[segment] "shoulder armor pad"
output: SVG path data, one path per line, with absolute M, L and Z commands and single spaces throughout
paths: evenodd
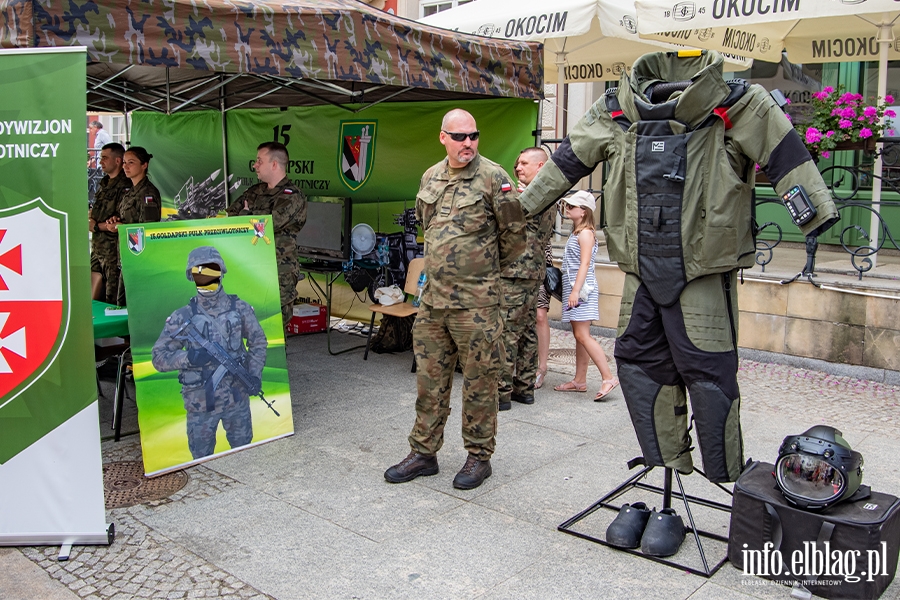
M 746 80 L 737 78 L 726 82 L 730 88 L 731 92 L 721 105 L 723 107 L 729 107 L 734 105 L 746 92 L 750 85 Z

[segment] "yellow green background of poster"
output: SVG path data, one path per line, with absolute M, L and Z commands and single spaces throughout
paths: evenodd
M 335 106 L 289 107 L 282 109 L 234 109 L 225 113 L 225 128 L 229 197 L 231 202 L 257 180 L 251 166 L 260 143 L 270 141 L 286 143 L 291 159 L 287 176 L 308 195 L 352 197 L 354 204 L 414 200 L 424 170 L 447 156 L 438 139 L 443 114 L 454 108 L 464 108 L 474 115 L 481 133 L 479 152 L 500 164 L 512 175 L 515 160 L 522 148 L 533 146 L 538 107 L 534 101 L 519 99 L 486 99 L 484 100 L 381 103 L 355 114 Z M 150 169 L 152 179 L 161 191 L 165 213 L 175 212 L 175 195 L 183 202 L 187 195 L 186 183 L 192 181 L 198 198 L 224 181 L 222 115 L 212 110 L 169 115 L 138 111 L 133 114 L 132 142 L 147 148 L 154 156 Z M 352 131 L 355 123 L 375 124 L 369 155 L 372 159 L 365 183 L 348 185 L 342 178 L 339 169 L 343 141 L 341 131 Z M 224 189 L 217 187 L 221 191 L 220 210 L 224 210 Z M 214 174 L 215 178 L 205 186 L 200 185 Z
M 186 276 L 187 257 L 192 249 L 202 246 L 214 246 L 223 258 L 228 272 L 221 278 L 225 293 L 236 295 L 253 307 L 268 341 L 267 355 L 262 381 L 265 397 L 279 413 L 279 418 L 258 397 L 250 396 L 254 444 L 293 433 L 292 416 L 274 245 L 254 235 L 251 220 L 266 219 L 265 236 L 274 241 L 271 217 L 239 217 L 140 224 L 144 229 L 143 248 L 138 255 L 127 248 L 126 231 L 137 225 L 119 228 L 123 272 L 126 287 L 141 440 L 146 474 L 159 473 L 194 462 L 188 448 L 185 420 L 186 416 L 177 371 L 160 373 L 151 364 L 151 351 L 163 328 L 166 318 L 197 294 L 195 285 Z M 216 454 L 230 449 L 220 424 L 217 435 Z

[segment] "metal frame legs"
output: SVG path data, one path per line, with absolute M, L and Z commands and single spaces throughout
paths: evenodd
M 710 568 L 700 537 L 727 543 L 728 537 L 697 529 L 690 506 L 691 503 L 730 513 L 731 506 L 689 495 L 685 493 L 680 474 L 671 468 L 665 468 L 663 488 L 641 481 L 656 467 L 646 466 L 590 506 L 558 526 L 559 531 L 669 566 L 709 578 L 727 561 L 727 554 Z M 633 488 L 637 488 L 663 495 L 663 508 L 670 508 L 673 495 L 682 500 L 689 525 L 686 530 L 692 533 L 702 562 L 702 570 L 666 559 L 644 554 L 637 550 L 619 548 L 601 539 L 573 530 L 572 526 L 600 508 L 617 511 L 622 507 L 610 503 Z M 630 469 L 645 464 L 641 456 L 627 463 Z M 679 489 L 673 493 L 672 486 L 672 477 L 673 473 Z M 713 484 L 730 495 L 730 491 L 718 484 Z

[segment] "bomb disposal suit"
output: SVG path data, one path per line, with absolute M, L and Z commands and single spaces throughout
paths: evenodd
M 529 214 L 544 210 L 602 161 L 608 161 L 609 173 L 604 189 L 607 225 L 604 230 L 611 259 L 626 273 L 615 351 L 623 392 L 646 464 L 692 472 L 691 439 L 688 434 L 685 387 L 689 393 L 706 476 L 713 482 L 735 482 L 743 464 L 737 377 L 737 269 L 754 265 L 753 190 L 757 163 L 781 195 L 798 183 L 804 187 L 818 213 L 801 227 L 805 235 L 818 235 L 838 220 L 837 212 L 826 187 L 800 137 L 777 104 L 761 86 L 723 80 L 721 54 L 709 51 L 699 56 L 681 57 L 668 53 L 647 54 L 634 63 L 632 74 L 622 76 L 619 87 L 594 104 L 520 197 Z M 665 82 L 687 82 L 691 85 L 651 105 L 652 87 Z
M 194 460 L 213 454 L 216 442 L 216 431 L 220 420 L 231 448 L 249 444 L 253 438 L 249 395 L 259 395 L 261 390 L 260 378 L 266 359 L 267 339 L 251 306 L 236 296 L 225 293 L 220 280 L 228 270 L 218 251 L 209 245 L 195 249 L 189 254 L 186 271 L 187 279 L 197 284 L 197 295 L 190 300 L 187 306 L 178 309 L 169 316 L 159 337 L 152 349 L 152 364 L 158 372 L 177 370 L 187 416 L 186 426 L 189 448 Z M 226 371 L 216 374 L 221 365 L 203 346 L 187 339 L 187 327 L 194 327 L 204 339 L 221 347 L 249 373 L 256 389 L 247 389 L 236 376 Z

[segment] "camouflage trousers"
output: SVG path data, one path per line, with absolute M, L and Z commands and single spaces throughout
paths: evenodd
M 297 296 L 297 284 L 299 280 L 299 264 L 294 256 L 291 261 L 279 262 L 278 266 L 279 288 L 283 326 L 286 328 L 293 315 L 293 303 Z
M 100 272 L 103 276 L 105 284 L 105 297 L 104 301 L 111 304 L 124 306 L 124 302 L 119 302 L 121 271 L 117 255 L 112 255 L 102 256 L 97 256 L 100 269 Z
M 500 365 L 504 351 L 501 338 L 503 325 L 498 306 L 467 309 L 437 309 L 422 303 L 413 328 L 413 345 L 417 369 L 416 422 L 408 438 L 412 449 L 422 454 L 435 455 L 443 445 L 443 431 L 450 413 L 450 396 L 454 372 L 457 362 L 461 365 L 463 377 L 462 404 L 462 434 L 465 449 L 480 460 L 488 460 L 494 452 L 498 410 L 497 389 Z
M 536 299 L 541 282 L 535 280 L 517 279 L 504 283 L 507 288 L 513 287 L 516 294 L 505 294 L 521 301 L 516 305 L 500 307 L 504 320 L 503 341 L 505 349 L 505 360 L 501 367 L 498 396 L 499 402 L 509 402 L 512 394 L 519 396 L 533 396 L 538 364 L 538 352 L 536 322 Z
M 249 404 L 249 398 L 244 398 L 235 405 L 223 410 L 214 410 L 210 412 L 187 412 L 187 433 L 189 448 L 193 458 L 197 459 L 212 455 L 215 449 L 216 441 L 216 433 L 220 420 L 226 434 L 226 438 L 231 448 L 239 447 L 250 443 L 253 437 L 251 415 Z

